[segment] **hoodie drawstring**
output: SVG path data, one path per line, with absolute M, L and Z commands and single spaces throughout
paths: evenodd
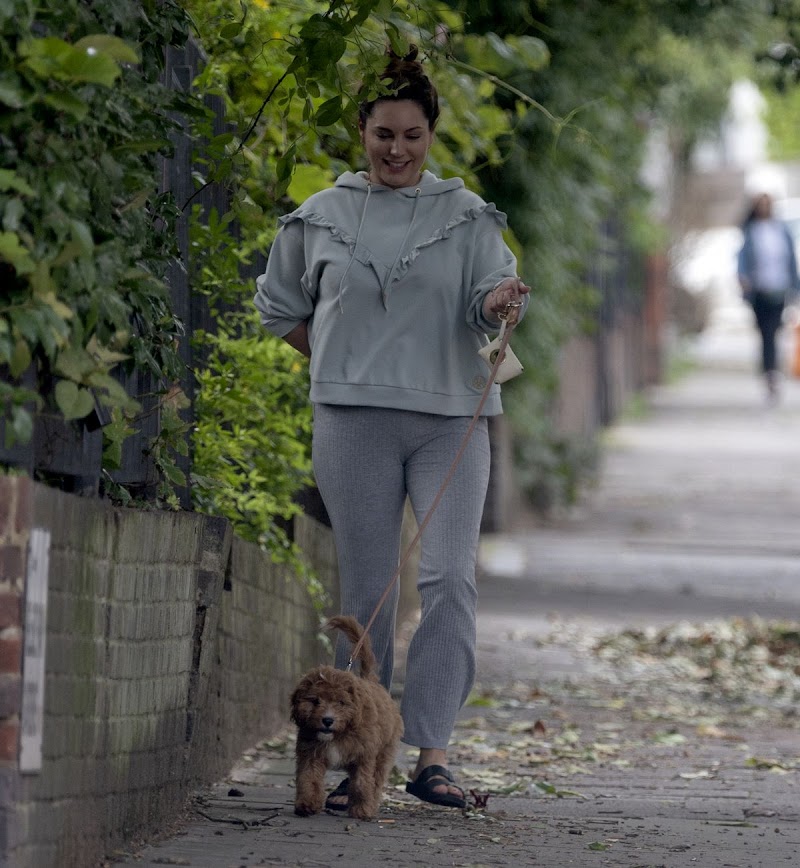
M 419 186 L 415 190 L 415 198 L 410 221 L 393 263 L 388 273 L 387 277 L 384 281 L 381 288 L 381 296 L 384 309 L 388 310 L 388 293 L 390 284 L 395 270 L 403 252 L 414 223 L 421 194 L 421 190 Z
M 369 199 L 372 191 L 372 185 L 368 183 L 366 196 L 351 255 L 347 265 L 340 281 L 337 298 L 339 312 L 343 314 L 343 302 L 344 282 L 355 258 L 356 253 L 367 211 Z
M 415 195 L 411 218 L 394 260 L 385 280 L 381 283 L 381 296 L 384 309 L 388 309 L 388 289 L 397 266 L 403 253 L 415 221 L 422 189 L 418 186 L 415 190 Z M 368 183 L 364 204 L 351 255 L 339 284 L 337 299 L 339 312 L 343 313 L 344 282 L 355 258 L 367 212 L 369 200 L 372 192 L 372 184 Z

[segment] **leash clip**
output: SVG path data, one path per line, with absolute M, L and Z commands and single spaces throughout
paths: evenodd
M 501 313 L 498 314 L 498 317 L 501 322 L 506 322 L 511 314 L 512 310 L 519 308 L 523 305 L 521 301 L 511 301 L 506 304 L 505 310 Z

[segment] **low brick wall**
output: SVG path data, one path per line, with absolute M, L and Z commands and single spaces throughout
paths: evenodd
M 227 521 L 196 514 L 123 510 L 41 486 L 25 478 L 0 477 L 0 864 L 20 868 L 86 868 L 123 841 L 155 831 L 181 808 L 191 789 L 223 776 L 246 749 L 287 723 L 287 696 L 300 673 L 326 656 L 317 639 L 318 618 L 305 588 L 287 568 L 273 564 L 257 547 L 233 537 Z M 326 587 L 336 596 L 335 552 L 330 530 L 308 518 L 298 520 L 297 537 Z M 46 573 L 46 639 L 38 633 L 44 611 L 35 601 L 37 582 Z M 43 702 L 36 699 L 39 639 L 44 653 Z

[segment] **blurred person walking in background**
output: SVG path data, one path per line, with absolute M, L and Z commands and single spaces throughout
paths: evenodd
M 756 197 L 742 227 L 744 242 L 738 256 L 738 278 L 745 301 L 752 306 L 761 341 L 761 367 L 766 381 L 768 400 L 775 404 L 779 395 L 780 366 L 778 357 L 777 336 L 782 320 L 785 304 L 800 291 L 800 278 L 793 241 L 786 225 L 773 215 L 772 199 L 769 194 L 763 193 Z

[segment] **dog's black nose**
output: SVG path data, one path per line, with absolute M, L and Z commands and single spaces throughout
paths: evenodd
M 334 721 L 334 718 L 329 716 L 322 718 L 322 723 L 326 726 L 324 727 L 329 728 L 333 725 Z

